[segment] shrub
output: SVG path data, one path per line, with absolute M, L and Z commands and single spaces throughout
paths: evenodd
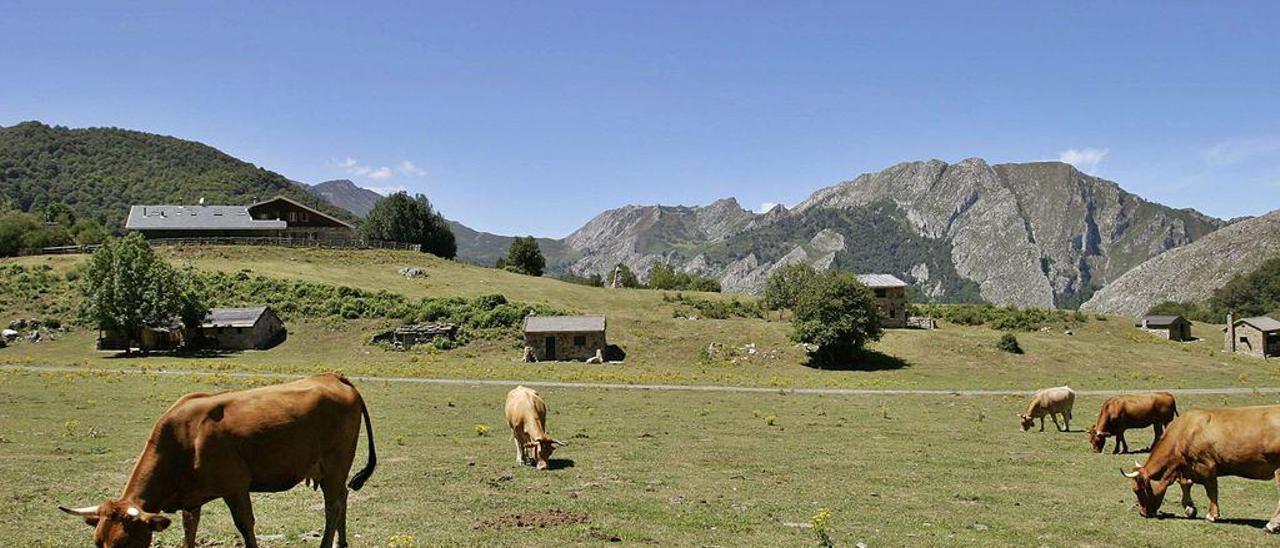
M 763 318 L 763 310 L 758 301 L 752 300 L 740 300 L 736 297 L 729 300 L 714 300 L 677 294 L 673 296 L 663 294 L 664 302 L 674 303 L 677 305 L 673 312 L 673 317 L 683 317 L 696 316 L 712 319 L 726 319 L 735 317 L 754 318 Z
M 1023 354 L 1023 350 L 1020 345 L 1016 337 L 1013 333 L 1005 333 L 997 343 L 997 348 L 1002 351 L 1014 354 Z

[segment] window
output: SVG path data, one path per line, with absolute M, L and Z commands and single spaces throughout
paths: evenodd
M 298 213 L 290 211 L 288 217 L 289 222 L 296 222 L 297 220 L 297 214 Z
M 878 298 L 885 298 L 886 296 L 886 290 L 882 288 L 878 288 L 874 289 L 875 296 Z
M 305 212 L 301 212 L 303 213 L 300 213 L 300 220 L 304 222 L 309 221 L 309 213 Z
M 586 335 L 575 335 L 573 341 L 574 345 L 580 347 L 585 346 L 586 342 Z

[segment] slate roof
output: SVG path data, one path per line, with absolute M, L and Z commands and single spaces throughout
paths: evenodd
M 523 331 L 527 333 L 554 333 L 587 332 L 600 332 L 605 331 L 606 322 L 605 316 L 529 316 L 524 319 Z
M 1169 327 L 1176 321 L 1183 318 L 1182 316 L 1172 315 L 1149 315 L 1144 317 L 1135 325 L 1138 327 L 1142 327 L 1144 323 L 1149 327 L 1153 328 L 1160 327 Z
M 1272 318 L 1265 316 L 1246 318 L 1236 320 L 1238 323 L 1246 323 L 1264 332 L 1280 331 L 1280 322 Z
M 858 281 L 871 288 L 883 288 L 906 287 L 908 284 L 894 276 L 887 274 L 861 274 L 857 276 Z
M 201 324 L 201 328 L 234 327 L 253 327 L 267 310 L 266 306 L 245 308 L 219 308 L 211 309 Z
M 279 220 L 253 220 L 249 214 L 247 206 L 199 205 L 192 206 L 174 205 L 136 205 L 131 207 L 126 223 L 125 228 L 131 230 L 161 230 L 168 229 L 191 230 L 282 230 L 287 228 L 287 222 Z

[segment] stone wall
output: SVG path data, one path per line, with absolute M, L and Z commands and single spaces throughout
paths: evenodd
M 560 361 L 585 360 L 595 356 L 598 350 L 602 355 L 606 347 L 606 338 L 604 332 L 567 332 L 563 333 L 525 333 L 525 345 L 533 350 L 534 354 L 538 361 Z M 555 356 L 552 360 L 548 355 L 547 341 L 549 337 L 555 340 Z M 578 342 L 584 343 L 579 346 Z
M 873 288 L 876 298 L 876 302 L 881 312 L 881 326 L 888 328 L 906 328 L 908 318 L 906 288 Z
M 1276 334 L 1267 334 L 1247 324 L 1241 323 L 1234 328 L 1235 342 L 1235 353 L 1259 357 L 1280 356 L 1280 337 Z M 1232 331 L 1229 327 L 1224 333 L 1224 351 L 1232 352 Z

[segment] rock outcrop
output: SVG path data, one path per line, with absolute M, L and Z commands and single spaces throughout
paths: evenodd
M 1265 215 L 1233 223 L 1189 245 L 1170 250 L 1154 257 L 1127 272 L 1097 292 L 1081 308 L 1088 311 L 1135 316 L 1143 314 L 1153 306 L 1165 301 L 1181 301 L 1201 302 L 1207 299 L 1234 276 L 1254 271 L 1267 259 L 1280 257 L 1280 209 Z

